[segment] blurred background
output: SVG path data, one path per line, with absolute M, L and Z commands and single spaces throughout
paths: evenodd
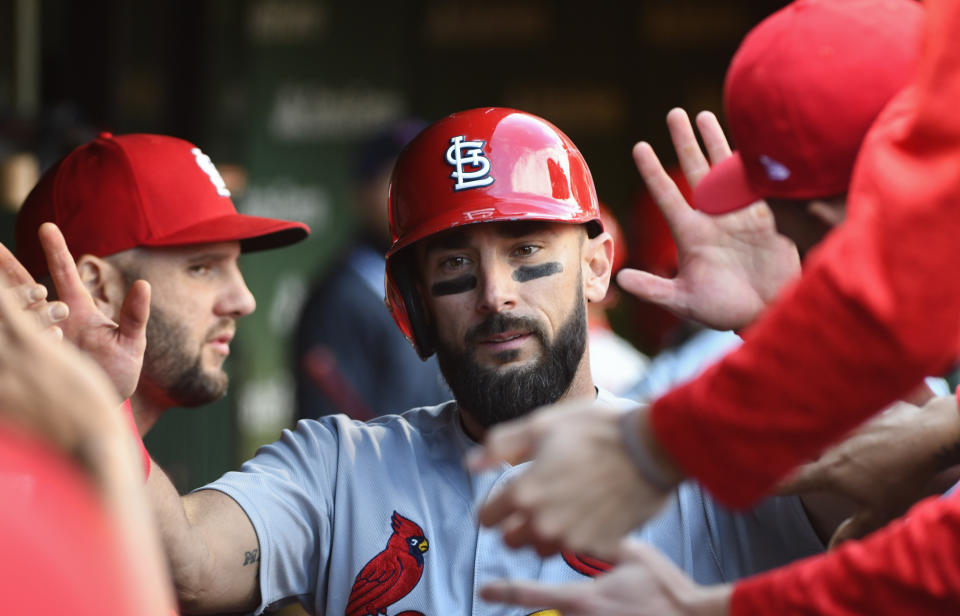
M 311 285 L 344 249 L 360 220 L 352 199 L 355 162 L 359 145 L 401 118 L 414 116 L 430 122 L 458 110 L 488 105 L 515 107 L 543 116 L 561 128 L 577 143 L 590 164 L 600 196 L 621 223 L 628 246 L 627 264 L 669 273 L 674 256 L 655 208 L 645 197 L 629 151 L 638 139 L 650 141 L 668 164 L 675 162 L 663 119 L 671 106 L 721 111 L 723 73 L 740 39 L 753 24 L 786 3 L 781 1 L 651 0 L 636 2 L 555 0 L 407 1 L 285 0 L 169 0 L 162 2 L 35 0 L 0 0 L 0 241 L 11 246 L 15 210 L 45 168 L 99 131 L 164 133 L 191 140 L 209 154 L 223 174 L 241 212 L 306 221 L 313 229 L 310 239 L 292 247 L 243 257 L 244 274 L 259 304 L 256 312 L 242 321 L 227 368 L 232 380 L 228 397 L 209 408 L 169 411 L 147 438 L 147 445 L 183 491 L 203 484 L 248 458 L 259 444 L 272 440 L 295 418 L 291 336 Z M 649 355 L 669 345 L 678 323 L 625 297 L 610 311 L 614 330 Z

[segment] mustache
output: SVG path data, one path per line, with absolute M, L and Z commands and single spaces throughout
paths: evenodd
M 218 337 L 224 334 L 235 334 L 235 321 L 231 318 L 224 318 L 209 329 L 204 339 L 206 341 L 208 341 Z
M 475 345 L 482 339 L 509 331 L 519 330 L 528 332 L 537 337 L 541 342 L 546 343 L 546 334 L 538 321 L 533 318 L 502 314 L 494 314 L 466 331 L 465 340 L 468 345 Z

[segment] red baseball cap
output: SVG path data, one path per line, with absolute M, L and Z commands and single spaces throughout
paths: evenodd
M 738 151 L 714 167 L 694 190 L 693 207 L 712 214 L 729 212 L 764 198 L 806 199 L 839 195 L 847 192 L 856 155 L 869 126 L 892 96 L 906 85 L 919 54 L 924 9 L 914 0 L 797 0 L 761 22 L 744 38 L 727 71 L 723 102 L 731 138 Z
M 302 223 L 238 214 L 225 183 L 208 156 L 193 144 L 174 137 L 146 134 L 114 135 L 102 132 L 95 140 L 75 149 L 45 173 L 23 204 L 16 222 L 16 254 L 26 268 L 37 278 L 47 274 L 46 260 L 37 237 L 38 226 L 47 221 L 58 224 L 73 255 L 108 256 L 137 246 L 160 247 L 240 240 L 244 252 L 279 247 L 299 241 L 308 235 L 310 229 Z

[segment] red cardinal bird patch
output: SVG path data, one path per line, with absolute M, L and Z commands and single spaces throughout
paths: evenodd
M 567 551 L 563 551 L 561 555 L 567 564 L 576 571 L 586 576 L 593 577 L 606 572 L 612 568 L 612 564 L 608 562 L 583 554 Z
M 346 616 L 375 616 L 387 614 L 386 609 L 407 595 L 417 584 L 422 576 L 424 564 L 424 554 L 428 549 L 428 541 L 419 525 L 394 511 L 391 518 L 391 527 L 393 532 L 389 538 L 385 549 L 371 559 L 355 578 L 346 610 Z

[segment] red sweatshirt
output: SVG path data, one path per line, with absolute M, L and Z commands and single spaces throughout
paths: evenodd
M 717 497 L 733 505 L 747 505 L 761 496 L 791 467 L 813 455 L 852 426 L 904 393 L 927 373 L 936 373 L 957 358 L 960 335 L 960 284 L 955 280 L 956 244 L 960 239 L 960 41 L 960 1 L 929 0 L 926 44 L 912 93 L 898 99 L 871 131 L 863 147 L 849 198 L 851 218 L 813 258 L 801 281 L 750 332 L 744 347 L 694 382 L 665 396 L 653 406 L 652 425 L 661 443 L 686 472 L 703 481 Z M 734 589 L 731 614 L 946 614 L 960 611 L 960 496 L 925 501 L 911 510 L 906 521 L 896 522 L 861 542 L 852 542 L 832 552 L 740 582 Z
M 932 498 L 922 502 L 908 512 L 907 517 L 896 521 L 862 541 L 847 542 L 828 554 L 805 559 L 783 568 L 739 582 L 734 589 L 730 613 L 736 616 L 756 615 L 823 614 L 834 616 L 858 614 L 925 615 L 954 614 L 960 612 L 960 496 L 954 495 L 945 499 Z
M 652 407 L 651 423 L 658 440 L 685 473 L 700 480 L 720 501 L 739 508 L 755 502 L 794 466 L 810 458 L 859 423 L 917 385 L 925 375 L 944 371 L 957 358 L 960 340 L 960 284 L 955 280 L 960 228 L 960 42 L 960 1 L 932 0 L 927 5 L 927 37 L 913 88 L 890 104 L 866 138 L 851 184 L 848 221 L 809 256 L 803 277 L 749 331 L 744 345 L 695 381 L 662 397 Z

